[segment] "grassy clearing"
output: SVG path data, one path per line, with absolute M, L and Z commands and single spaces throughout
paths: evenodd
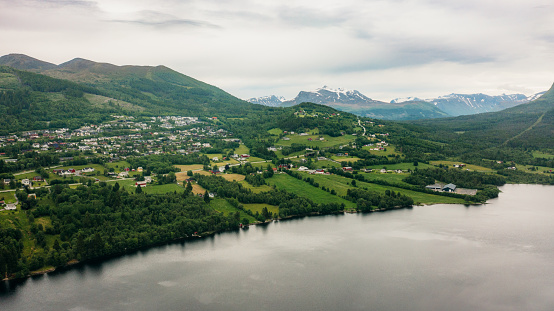
M 413 163 L 400 163 L 396 164 L 378 165 L 371 166 L 368 166 L 367 168 L 380 170 L 381 169 L 385 168 L 388 170 L 399 170 L 397 169 L 404 170 L 415 170 L 415 168 L 422 169 L 428 168 L 434 166 L 424 163 L 418 163 L 418 166 L 414 166 Z
M 379 181 L 379 180 L 396 183 L 404 184 L 408 185 L 410 185 L 402 181 L 404 178 L 410 175 L 409 173 L 404 173 L 400 174 L 394 173 L 388 173 L 384 174 L 378 173 L 359 173 L 359 174 L 364 176 L 366 180 L 373 181 Z
M 243 144 L 240 144 L 239 147 L 234 150 L 234 153 L 239 155 L 244 154 L 248 154 L 250 152 L 248 147 Z
M 180 172 L 186 172 L 190 170 L 194 171 L 197 170 L 202 170 L 203 166 L 202 164 L 195 164 L 193 165 L 174 165 L 174 167 L 178 168 L 182 171 Z
M 245 177 L 244 175 L 236 174 L 222 174 L 221 177 L 228 181 L 241 181 L 245 179 Z
M 250 210 L 255 214 L 257 211 L 260 215 L 261 214 L 264 207 L 267 207 L 268 211 L 274 214 L 279 215 L 279 210 L 278 206 L 271 205 L 267 204 L 243 204 L 244 208 L 245 209 Z
M 357 157 L 335 156 L 332 156 L 331 159 L 332 159 L 339 162 L 355 162 L 361 159 Z
M 285 146 L 289 146 L 293 144 L 293 143 L 302 144 L 312 147 L 316 147 L 317 146 L 321 148 L 343 145 L 346 145 L 351 142 L 355 140 L 355 136 L 347 135 L 337 137 L 333 137 L 326 135 L 321 135 L 324 139 L 323 141 L 319 141 L 320 135 L 312 135 L 302 136 L 295 134 L 291 135 L 286 136 L 291 140 L 279 140 L 275 145 Z M 309 139 L 313 139 L 310 141 Z
M 253 186 L 244 180 L 239 182 L 241 184 L 246 188 L 251 190 L 254 193 L 258 193 L 270 191 L 272 189 L 270 186 L 266 185 L 262 185 L 257 187 Z
M 469 169 L 470 171 L 487 172 L 493 172 L 493 170 L 489 168 L 484 167 L 470 164 L 466 164 L 466 167 L 463 169 Z M 461 164 L 464 162 L 444 161 L 431 161 L 430 164 L 437 166 L 441 164 L 444 165 L 451 167 L 456 164 Z
M 532 154 L 534 158 L 543 158 L 550 159 L 554 158 L 554 155 L 538 151 L 533 151 Z
M 284 132 L 280 129 L 278 128 L 274 128 L 269 130 L 268 131 L 269 134 L 278 136 L 279 135 Z
M 144 193 L 151 194 L 163 194 L 177 191 L 178 192 L 183 192 L 183 188 L 180 186 L 176 184 L 172 183 L 172 184 L 157 185 L 147 186 L 142 189 Z
M 125 161 L 118 161 L 116 162 L 110 162 L 106 163 L 106 166 L 109 168 L 113 168 L 115 172 L 119 172 L 126 168 L 130 168 L 131 166 L 129 162 Z
M 347 208 L 354 208 L 355 204 L 342 198 L 338 196 L 333 195 L 319 188 L 314 187 L 306 182 L 299 180 L 286 174 L 277 174 L 267 180 L 268 183 L 275 186 L 280 189 L 283 189 L 289 192 L 302 196 L 309 198 L 316 203 L 327 203 L 331 202 L 344 203 Z
M 16 202 L 15 191 L 11 191 L 7 192 L 4 192 L 0 193 L 0 200 L 4 200 L 6 204 L 7 203 L 14 203 Z
M 523 165 L 516 164 L 516 166 L 517 170 L 528 173 L 537 174 L 545 174 L 544 171 L 548 172 L 551 170 L 553 170 L 553 168 L 545 167 L 541 166 Z M 534 170 L 532 169 L 535 168 Z
M 195 194 L 204 194 L 206 191 L 206 189 L 205 189 L 199 185 L 195 183 L 192 183 L 192 192 Z
M 247 218 L 251 224 L 258 221 L 253 217 L 247 214 L 243 211 L 236 208 L 231 205 L 227 200 L 223 199 L 212 199 L 210 203 L 210 207 L 211 207 L 215 210 L 224 214 L 225 215 L 236 213 L 238 210 L 240 214 L 240 219 Z
M 361 148 L 367 150 L 371 153 L 370 154 L 381 156 L 387 156 L 392 155 L 394 156 L 398 154 L 398 155 L 402 155 L 401 153 L 396 151 L 395 147 L 391 145 L 388 146 L 384 148 L 387 150 L 369 150 L 375 148 L 375 146 L 365 146 Z

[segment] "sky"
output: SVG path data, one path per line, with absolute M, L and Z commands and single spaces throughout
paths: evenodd
M 276 1 L 242 0 L 0 0 L 0 55 L 19 52 L 57 65 L 77 57 L 119 65 L 164 65 L 189 76 L 219 87 L 241 99 L 275 94 L 291 100 L 300 91 L 309 91 L 326 85 L 332 88 L 354 89 L 371 98 L 385 101 L 408 96 L 431 98 L 452 93 L 483 93 L 491 95 L 522 93 L 528 95 L 549 89 L 554 81 L 554 2 L 550 0 L 285 0 Z

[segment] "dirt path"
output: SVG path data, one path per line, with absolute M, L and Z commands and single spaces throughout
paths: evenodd
M 531 126 L 515 136 L 505 141 L 502 145 L 507 145 L 510 141 L 515 139 L 521 136 L 527 132 L 531 130 L 537 125 L 542 122 L 542 120 L 546 112 L 545 112 L 538 118 L 536 122 L 531 125 Z

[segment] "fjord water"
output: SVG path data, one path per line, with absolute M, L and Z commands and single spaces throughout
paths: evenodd
M 445 205 L 424 206 L 381 213 L 312 217 L 278 222 L 263 226 L 253 226 L 248 230 L 219 234 L 209 238 L 162 246 L 115 258 L 96 264 L 88 264 L 19 282 L 3 283 L 0 292 L 0 310 L 554 310 L 554 203 L 552 199 L 554 187 L 533 185 L 505 185 L 499 198 L 479 206 Z

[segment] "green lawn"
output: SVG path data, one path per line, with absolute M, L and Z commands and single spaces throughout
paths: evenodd
M 6 204 L 7 203 L 14 203 L 16 202 L 15 191 L 10 191 L 8 192 L 1 192 L 0 195 L 0 200 L 2 200 L 2 197 Z
M 247 214 L 243 211 L 236 208 L 231 205 L 227 200 L 223 199 L 212 199 L 210 202 L 210 207 L 219 212 L 221 212 L 225 215 L 230 215 L 228 214 L 236 213 L 238 210 L 240 213 L 240 219 L 246 218 L 248 219 L 250 223 L 254 223 L 258 221 L 253 217 Z
M 485 172 L 493 172 L 493 170 L 492 169 L 480 166 L 469 164 L 463 163 L 466 164 L 466 165 L 464 169 L 468 169 L 472 171 Z M 444 161 L 431 161 L 430 164 L 437 166 L 441 164 L 446 165 L 452 168 L 454 164 L 461 164 L 464 162 Z
M 272 177 L 266 180 L 269 184 L 274 185 L 279 189 L 283 189 L 289 192 L 294 193 L 298 195 L 306 197 L 312 200 L 316 203 L 327 203 L 331 202 L 344 203 L 347 208 L 355 208 L 355 204 L 342 198 L 338 196 L 333 195 L 319 188 L 314 187 L 308 183 L 290 176 L 286 174 L 277 174 Z M 315 175 L 309 175 L 312 176 L 317 176 Z

